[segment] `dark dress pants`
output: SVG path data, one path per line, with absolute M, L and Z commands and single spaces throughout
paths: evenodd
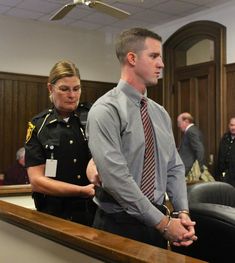
M 161 234 L 154 228 L 145 225 L 133 217 L 124 212 L 111 214 L 106 213 L 99 208 L 97 208 L 95 217 L 93 227 L 115 234 L 132 239 L 162 248 L 167 248 L 167 240 L 163 238 Z

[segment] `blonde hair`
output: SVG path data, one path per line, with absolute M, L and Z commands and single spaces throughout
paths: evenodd
M 66 77 L 70 77 L 77 76 L 80 80 L 80 74 L 79 70 L 76 65 L 72 62 L 68 60 L 60 60 L 62 61 L 58 61 L 52 68 L 49 75 L 48 82 L 48 83 L 53 84 L 55 84 L 58 80 L 63 78 Z M 51 102 L 53 102 L 52 96 L 50 93 L 49 97 Z
M 48 82 L 52 84 L 54 84 L 60 79 L 64 77 L 68 77 L 77 76 L 80 80 L 80 75 L 79 70 L 76 66 L 75 64 L 70 61 L 66 60 L 62 60 L 58 62 L 52 67 L 52 68 L 49 75 Z

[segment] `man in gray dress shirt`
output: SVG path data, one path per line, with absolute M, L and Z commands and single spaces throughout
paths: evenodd
M 88 114 L 87 131 L 89 146 L 100 177 L 89 179 L 98 185 L 95 200 L 99 208 L 94 221 L 94 227 L 140 241 L 161 247 L 166 248 L 168 239 L 175 246 L 187 246 L 197 239 L 194 228 L 195 222 L 191 221 L 188 212 L 188 206 L 186 186 L 184 173 L 185 169 L 175 146 L 170 117 L 164 108 L 147 97 L 147 86 L 157 84 L 163 66 L 161 37 L 149 30 L 141 28 L 132 28 L 121 33 L 116 44 L 116 53 L 121 65 L 121 78 L 117 86 L 96 101 Z M 155 177 L 154 200 L 152 203 L 143 193 L 140 188 L 142 176 L 145 150 L 145 138 L 140 111 L 140 101 L 145 96 L 148 104 L 148 110 L 154 134 L 155 162 Z M 172 218 L 166 215 L 163 205 L 166 191 L 173 206 L 174 210 L 178 212 L 178 218 Z

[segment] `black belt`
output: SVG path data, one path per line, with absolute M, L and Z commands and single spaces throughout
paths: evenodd
M 96 196 L 101 202 L 108 202 L 118 204 L 118 203 L 113 197 L 100 187 L 97 187 L 95 188 Z M 152 203 L 155 207 L 159 209 L 162 213 L 166 214 L 167 209 L 165 209 L 167 208 L 163 205 L 154 204 Z
M 88 198 L 70 197 L 60 197 L 45 195 L 40 193 L 34 192 L 33 195 L 36 207 L 39 211 L 46 207 L 50 206 L 53 207 L 58 208 L 71 210 L 73 209 L 81 211 L 85 211 L 87 210 L 89 205 L 92 201 L 92 200 Z
M 113 220 L 118 223 L 122 223 L 137 224 L 143 224 L 140 221 L 126 212 L 125 211 L 121 212 L 113 213 L 107 213 L 103 210 L 99 208 L 98 211 L 98 213 L 102 216 L 111 217 L 112 219 Z M 153 204 L 156 208 L 160 210 L 162 213 L 166 215 L 167 214 L 167 210 L 165 206 L 163 205 L 155 205 Z
M 165 205 L 160 205 L 151 203 L 153 204 L 153 205 L 165 215 L 166 215 L 168 211 Z

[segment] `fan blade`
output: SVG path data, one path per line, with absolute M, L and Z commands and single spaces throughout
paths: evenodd
M 76 5 L 77 4 L 68 4 L 64 6 L 51 17 L 50 20 L 57 20 L 61 19 L 69 13 Z
M 88 5 L 89 7 L 94 8 L 97 10 L 109 15 L 115 17 L 119 19 L 123 19 L 128 17 L 131 14 L 123 10 L 110 5 L 104 3 L 99 1 L 93 1 L 95 2 L 90 2 Z

